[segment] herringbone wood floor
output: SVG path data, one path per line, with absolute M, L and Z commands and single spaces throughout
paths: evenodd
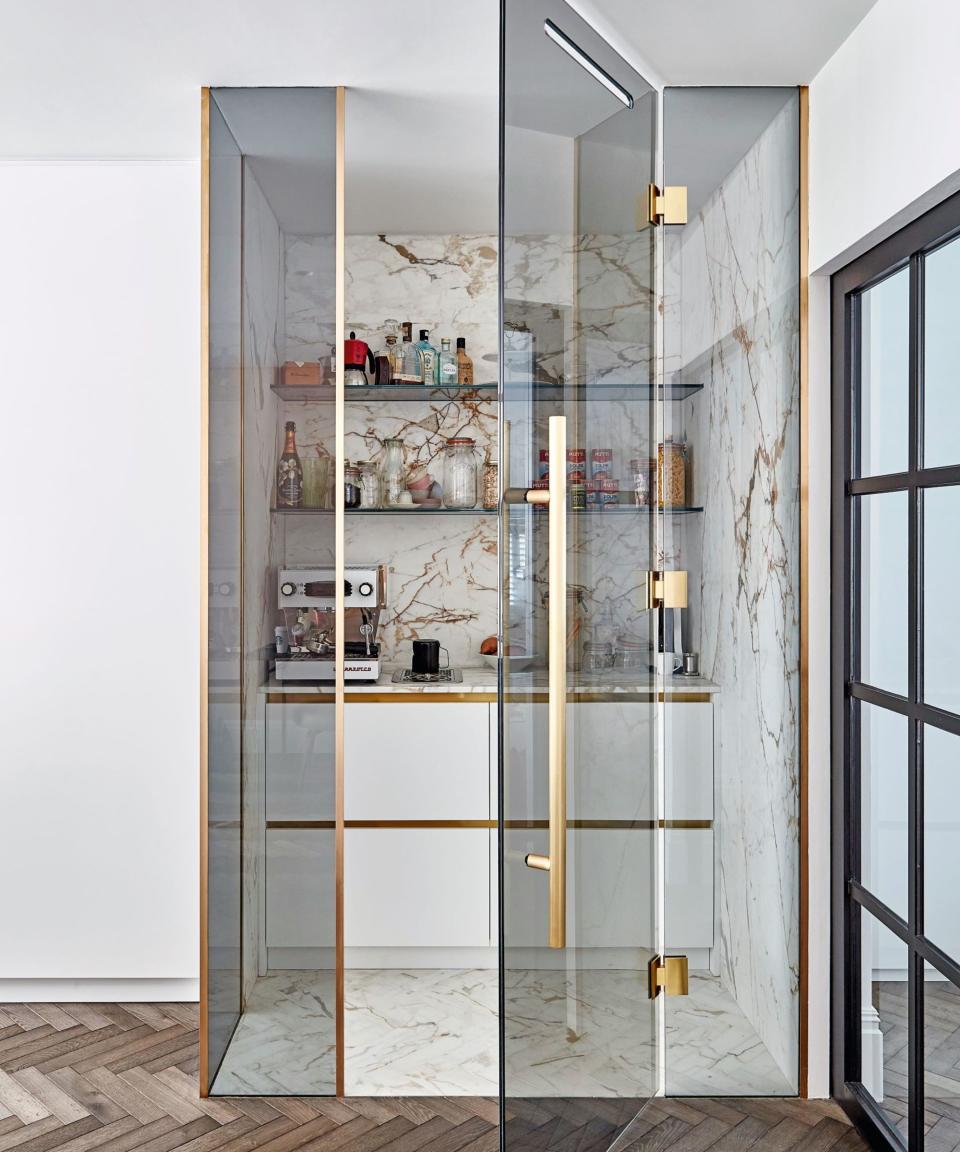
M 495 1152 L 498 1145 L 496 1101 L 480 1098 L 198 1098 L 197 1009 L 193 1004 L 158 1004 L 0 1004 L 0 1152 L 244 1152 Z M 867 1147 L 833 1104 L 781 1099 L 696 1099 L 654 1100 L 618 1151 L 733 1152 L 750 1148 L 767 1152 L 852 1152 Z M 623 1104 L 601 1101 L 511 1101 L 508 1126 L 510 1152 L 603 1152 L 623 1120 Z

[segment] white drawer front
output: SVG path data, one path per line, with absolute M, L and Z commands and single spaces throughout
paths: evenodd
M 345 833 L 344 891 L 345 895 L 345 942 L 347 947 L 490 947 L 489 911 L 490 837 L 487 829 L 347 829 Z
M 334 818 L 334 709 L 332 705 L 308 703 L 304 704 L 269 704 L 266 708 L 266 813 L 268 820 L 330 820 Z
M 665 707 L 665 737 L 666 749 L 665 772 L 665 807 L 667 819 L 710 820 L 714 814 L 713 743 L 713 706 L 709 703 L 699 702 Z
M 346 820 L 435 819 L 489 819 L 489 704 L 393 704 L 348 705 L 345 720 L 345 816 Z

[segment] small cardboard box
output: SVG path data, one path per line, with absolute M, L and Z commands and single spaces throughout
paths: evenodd
M 281 381 L 283 386 L 302 386 L 312 387 L 319 386 L 324 383 L 322 366 L 319 361 L 301 362 L 288 361 L 282 365 L 281 374 Z

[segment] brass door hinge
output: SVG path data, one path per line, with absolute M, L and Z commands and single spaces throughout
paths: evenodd
M 687 186 L 667 186 L 662 191 L 654 184 L 649 184 L 646 196 L 643 217 L 637 221 L 638 230 L 645 225 L 682 225 L 687 223 Z M 638 217 L 641 216 L 638 203 Z
M 678 955 L 662 957 L 654 955 L 648 963 L 648 987 L 650 1000 L 656 998 L 662 988 L 667 996 L 688 996 L 688 960 L 686 956 Z
M 687 586 L 687 572 L 683 570 L 666 570 L 645 572 L 645 580 L 642 586 L 644 599 L 643 610 L 651 610 L 661 608 L 684 608 L 688 607 Z

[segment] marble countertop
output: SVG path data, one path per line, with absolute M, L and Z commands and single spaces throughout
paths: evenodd
M 497 693 L 497 676 L 494 669 L 484 668 L 461 668 L 463 679 L 461 683 L 432 683 L 420 684 L 391 682 L 394 669 L 385 670 L 375 683 L 346 683 L 346 693 L 350 696 L 397 694 L 414 696 L 443 694 L 474 695 L 483 698 Z M 605 673 L 578 673 L 578 683 L 568 690 L 575 695 L 614 695 L 660 691 L 661 686 L 652 675 L 639 675 L 634 672 L 609 671 Z M 260 690 L 273 694 L 316 695 L 320 697 L 332 695 L 334 686 L 329 683 L 279 682 L 272 676 Z M 661 689 L 671 696 L 714 694 L 720 691 L 719 685 L 704 677 L 692 678 L 673 676 Z M 522 694 L 547 692 L 546 672 L 542 668 L 511 673 L 507 691 Z

